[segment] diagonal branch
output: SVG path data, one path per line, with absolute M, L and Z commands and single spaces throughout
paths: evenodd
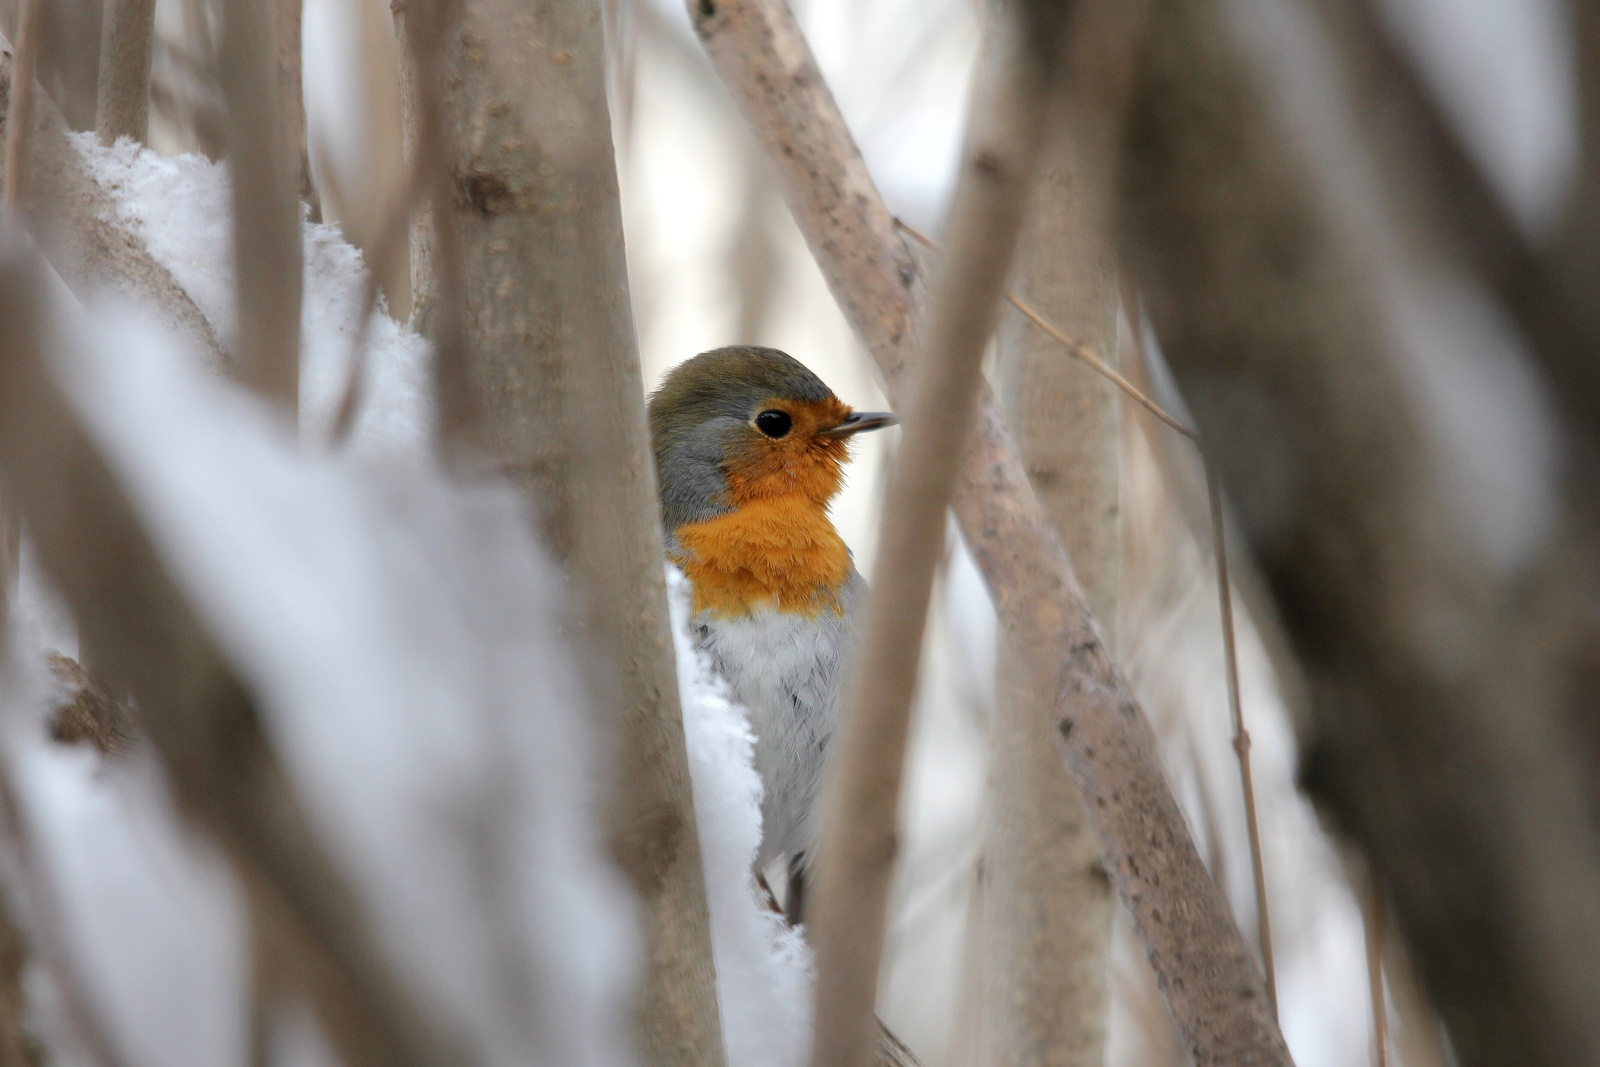
M 1164 995 L 1196 1063 L 1289 1063 L 1288 1053 L 1267 1006 L 1264 982 L 1219 892 L 1203 866 L 1164 776 L 1148 722 L 1108 653 L 1067 558 L 1029 485 L 1025 471 L 986 387 L 980 389 L 976 427 L 967 442 L 953 506 L 995 603 L 1006 635 L 1052 701 L 1064 764 L 1087 803 L 1109 872 L 1151 960 Z M 848 321 L 883 371 L 892 395 L 903 396 L 919 314 L 920 277 L 817 68 L 792 14 L 780 0 L 699 0 L 689 9 L 707 50 L 778 168 L 786 199 Z

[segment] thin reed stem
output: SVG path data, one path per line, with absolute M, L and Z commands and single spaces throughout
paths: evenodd
M 1381 882 L 1375 869 L 1369 864 L 1367 868 L 1367 890 L 1364 908 L 1367 968 L 1372 1016 L 1375 1067 L 1388 1067 L 1388 1028 L 1382 957 L 1386 932 L 1384 928 L 1385 908 Z

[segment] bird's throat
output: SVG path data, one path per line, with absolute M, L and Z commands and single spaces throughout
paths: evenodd
M 771 610 L 814 617 L 825 610 L 841 611 L 840 595 L 852 572 L 849 552 L 822 507 L 803 497 L 787 496 L 752 501 L 725 515 L 678 527 L 675 560 L 693 585 L 693 613 L 709 612 L 715 617 L 736 617 Z

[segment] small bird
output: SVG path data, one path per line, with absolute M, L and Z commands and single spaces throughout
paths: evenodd
M 852 647 L 866 586 L 826 510 L 842 484 L 850 437 L 896 423 L 890 412 L 856 413 L 799 361 L 776 349 L 740 346 L 707 351 L 675 367 L 649 402 L 648 411 L 668 556 L 692 583 L 692 637 L 750 715 L 755 742 L 754 765 L 763 783 L 763 836 L 754 867 L 758 874 L 777 858 L 789 859 L 789 921 L 801 922 L 805 868 L 820 831 L 818 805 L 830 740 L 837 724 L 845 660 Z

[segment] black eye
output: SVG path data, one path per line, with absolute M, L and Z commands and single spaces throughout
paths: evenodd
M 789 414 L 780 410 L 766 410 L 757 415 L 755 421 L 756 427 L 764 434 L 773 438 L 781 438 L 787 435 L 792 427 L 792 420 Z

